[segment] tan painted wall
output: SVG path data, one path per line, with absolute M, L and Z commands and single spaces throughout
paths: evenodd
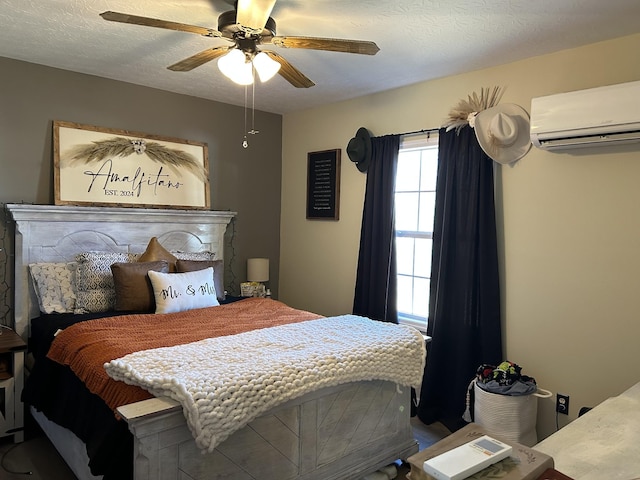
M 592 406 L 640 381 L 640 356 L 637 344 L 640 336 L 640 187 L 640 146 L 588 150 L 578 155 L 545 152 L 535 148 L 515 166 L 496 168 L 497 219 L 500 248 L 505 358 L 516 362 L 544 388 L 571 396 L 570 415 L 559 419 L 560 427 L 577 416 L 580 406 Z M 502 102 L 518 103 L 529 111 L 532 97 L 640 79 L 640 34 L 475 72 L 436 80 L 351 101 L 286 115 L 283 122 L 283 161 L 280 278 L 280 298 L 291 305 L 329 315 L 351 312 L 365 182 L 365 177 L 349 160 L 344 149 L 359 126 L 366 126 L 375 136 L 441 126 L 450 108 L 473 91 L 496 85 L 507 87 Z M 340 221 L 309 221 L 305 219 L 306 167 L 307 152 L 342 148 Z M 539 401 L 538 431 L 540 439 L 555 431 L 554 399 Z

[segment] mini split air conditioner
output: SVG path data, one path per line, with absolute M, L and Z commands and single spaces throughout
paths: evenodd
M 540 97 L 531 99 L 531 142 L 538 148 L 550 150 L 610 145 L 640 142 L 640 81 L 626 83 Z

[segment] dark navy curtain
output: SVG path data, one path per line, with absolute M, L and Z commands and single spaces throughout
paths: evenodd
M 395 246 L 394 203 L 395 182 L 400 141 L 399 134 L 372 138 L 372 157 L 367 173 L 366 188 L 361 229 L 360 244 L 353 309 L 354 314 L 368 317 L 373 319 L 397 323 Z
M 463 425 L 462 416 L 464 412 L 466 390 L 479 365 L 485 363 L 497 365 L 502 359 L 499 280 L 494 195 L 493 161 L 481 150 L 472 127 L 466 126 L 457 131 L 439 131 L 439 151 L 433 243 L 428 333 L 433 338 L 427 347 L 427 358 L 417 415 L 425 423 L 441 422 L 452 431 Z

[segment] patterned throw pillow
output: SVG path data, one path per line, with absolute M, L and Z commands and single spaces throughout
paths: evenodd
M 35 293 L 38 299 L 40 312 L 48 314 L 55 313 L 70 313 L 74 312 L 76 301 L 75 283 L 74 279 L 77 264 L 74 262 L 56 262 L 54 263 L 35 263 L 29 265 L 29 270 L 33 281 Z
M 216 255 L 215 252 L 205 251 L 199 252 L 171 252 L 178 260 L 201 261 L 212 261 L 216 259 Z
M 136 262 L 137 255 L 126 253 L 104 252 L 84 252 L 76 256 L 77 265 L 76 280 L 77 296 L 75 310 L 76 314 L 84 313 L 103 312 L 115 309 L 115 293 L 111 265 L 117 263 Z
M 161 273 L 149 270 L 148 275 L 154 290 L 156 309 L 157 314 L 176 312 L 219 305 L 216 295 L 216 291 L 213 282 L 213 268 L 209 267 L 203 270 L 185 273 Z

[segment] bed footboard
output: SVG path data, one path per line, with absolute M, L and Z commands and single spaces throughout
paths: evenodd
M 321 390 L 288 402 L 259 417 L 227 439 L 211 453 L 203 454 L 196 445 L 186 423 L 180 406 L 174 401 L 156 398 L 119 408 L 135 438 L 134 464 L 135 480 L 164 480 L 180 478 L 194 480 L 219 480 L 231 478 L 242 480 L 334 479 L 339 480 L 357 479 L 399 459 L 404 459 L 418 451 L 418 445 L 413 437 L 410 421 L 410 388 L 398 388 L 395 383 L 379 381 L 353 383 Z

